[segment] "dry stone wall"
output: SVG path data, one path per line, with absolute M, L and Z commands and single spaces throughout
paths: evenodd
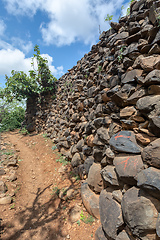
M 57 86 L 57 97 L 50 106 L 44 128 L 48 135 L 55 143 L 60 152 L 70 160 L 73 167 L 85 181 L 82 183 L 81 192 L 83 202 L 90 213 L 101 220 L 101 225 L 94 236 L 96 240 L 114 239 L 119 240 L 140 239 L 145 240 L 160 239 L 160 24 L 159 20 L 160 14 L 160 1 L 147 0 L 133 1 L 130 8 L 130 15 L 121 18 L 118 23 L 111 22 L 111 29 L 101 34 L 99 43 L 94 45 L 89 53 L 84 56 L 75 66 L 59 79 Z

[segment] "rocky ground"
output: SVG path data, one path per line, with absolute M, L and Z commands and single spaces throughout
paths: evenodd
M 72 172 L 70 164 L 65 165 L 66 163 L 63 158 L 54 148 L 52 141 L 46 138 L 45 135 L 38 135 L 34 134 L 25 136 L 16 131 L 2 134 L 1 139 L 1 151 L 0 174 L 0 209 L 1 227 L 0 231 L 1 235 L 1 239 L 5 240 L 28 239 L 38 239 L 43 240 L 50 239 L 70 239 L 74 240 L 83 239 L 93 239 L 95 231 L 100 224 L 99 220 L 95 219 L 88 214 L 83 206 L 80 194 L 80 190 L 81 180 Z

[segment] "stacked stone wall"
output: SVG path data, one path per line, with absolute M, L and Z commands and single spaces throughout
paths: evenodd
M 54 142 L 59 150 L 71 163 L 73 167 L 84 181 L 81 188 L 82 199 L 85 206 L 90 213 L 101 220 L 101 225 L 94 236 L 96 240 L 112 239 L 141 239 L 145 240 L 160 239 L 160 19 L 160 1 L 147 0 L 133 1 L 130 8 L 130 15 L 120 18 L 119 23 L 111 22 L 111 29 L 101 34 L 99 43 L 94 45 L 89 53 L 84 56 L 77 64 L 58 80 L 56 99 L 51 101 L 49 107 L 44 114 L 45 120 L 42 125 L 47 134 Z

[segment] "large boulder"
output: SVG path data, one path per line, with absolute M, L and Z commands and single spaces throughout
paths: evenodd
M 132 185 L 136 184 L 136 177 L 139 171 L 140 172 L 143 168 L 143 162 L 141 156 L 142 155 L 136 155 L 134 156 L 130 155 L 126 155 L 128 156 L 119 157 L 115 157 L 114 161 L 113 162 L 115 166 L 115 168 L 119 178 L 125 183 Z
M 92 190 L 96 192 L 97 193 L 101 192 L 101 191 L 103 188 L 103 183 L 102 178 L 100 173 L 101 171 L 101 164 L 97 163 L 93 163 L 89 170 L 88 178 L 87 180 L 88 184 Z
M 102 226 L 104 231 L 105 231 L 106 235 L 109 239 L 116 239 L 118 231 L 122 227 L 124 223 L 123 221 L 121 208 L 120 204 L 116 202 L 113 198 L 111 193 L 109 193 L 105 190 L 102 190 L 100 196 L 100 217 Z
M 136 153 L 137 154 L 141 152 L 140 149 L 136 143 L 135 136 L 133 133 L 134 132 L 128 131 L 121 131 L 112 136 L 109 143 L 110 143 L 110 144 L 113 148 L 115 150 L 119 152 L 134 153 L 132 154 Z
M 154 238 L 152 239 L 156 239 L 156 226 L 158 215 L 159 210 L 160 212 L 160 202 L 146 193 L 142 190 L 135 187 L 130 188 L 132 189 L 127 190 L 123 197 L 121 205 L 122 206 L 122 210 L 125 222 L 127 225 L 131 230 L 133 234 L 139 237 L 147 235 L 149 233 L 154 233 Z

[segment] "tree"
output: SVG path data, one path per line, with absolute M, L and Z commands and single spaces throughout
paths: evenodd
M 48 63 L 47 59 L 43 58 L 40 54 L 39 46 L 37 44 L 34 48 L 34 52 L 35 52 L 33 56 L 31 65 L 33 69 L 29 71 L 29 76 L 25 73 L 22 71 L 16 71 L 12 70 L 11 75 L 9 78 L 6 74 L 6 85 L 5 89 L 0 91 L 0 97 L 5 97 L 8 102 L 10 102 L 14 99 L 20 101 L 23 99 L 27 99 L 32 97 L 37 96 L 42 93 L 50 92 L 54 92 L 55 88 L 55 82 L 57 79 L 52 75 L 50 69 L 49 71 Z M 37 65 L 37 69 L 36 70 L 35 65 Z

